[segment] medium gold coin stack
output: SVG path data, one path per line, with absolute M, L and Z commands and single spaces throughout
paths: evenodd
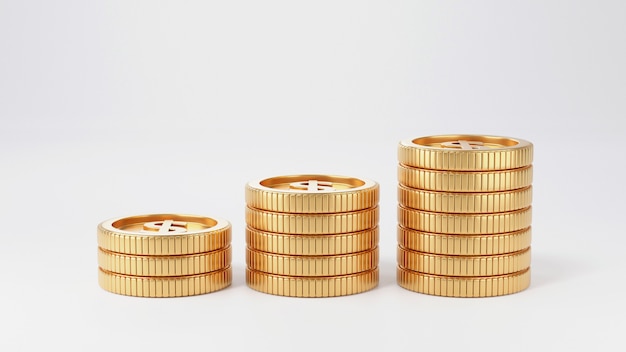
M 398 149 L 398 258 L 397 279 L 400 286 L 412 291 L 439 296 L 462 297 L 484 297 L 511 294 L 524 290 L 530 285 L 532 172 L 533 145 L 528 141 L 506 137 L 474 135 L 442 135 L 422 137 L 400 142 Z
M 324 175 L 287 175 L 249 182 L 246 186 L 246 244 L 246 282 L 249 287 L 260 292 L 282 296 L 301 297 L 329 297 L 356 294 L 370 290 L 378 285 L 379 238 L 378 221 L 379 186 L 376 182 L 351 177 Z
M 153 214 L 119 218 L 100 223 L 97 230 L 98 242 L 99 283 L 102 288 L 111 292 L 124 295 L 146 297 L 176 297 L 203 294 L 220 290 L 229 286 L 232 281 L 231 256 L 231 225 L 227 220 L 190 215 L 169 214 Z

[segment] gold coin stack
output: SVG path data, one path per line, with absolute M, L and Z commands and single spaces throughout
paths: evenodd
M 528 141 L 505 137 L 473 135 L 443 135 L 423 137 L 400 142 L 398 149 L 398 258 L 397 279 L 399 285 L 409 290 L 432 295 L 456 297 L 484 297 L 511 294 L 524 290 L 530 285 L 532 173 L 533 145 Z
M 246 185 L 246 241 L 247 245 L 246 256 L 247 265 L 246 278 L 247 285 L 254 290 L 275 295 L 297 297 L 329 297 L 356 294 L 370 290 L 378 285 L 378 242 L 379 238 L 378 221 L 379 186 L 376 182 L 349 177 L 324 175 L 287 175 L 250 182 Z
M 98 242 L 99 283 L 102 288 L 111 292 L 124 295 L 146 297 L 176 297 L 203 294 L 220 290 L 229 286 L 232 281 L 231 256 L 231 224 L 225 220 L 191 215 L 169 214 L 150 214 L 114 219 L 100 223 L 97 230 Z

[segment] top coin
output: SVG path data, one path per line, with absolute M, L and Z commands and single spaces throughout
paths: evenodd
M 112 252 L 135 255 L 177 255 L 192 254 L 208 252 L 226 247 L 231 243 L 231 224 L 226 220 L 193 215 L 171 214 L 149 214 L 119 218 L 105 221 L 98 225 L 97 235 L 99 247 Z
M 246 186 L 246 201 L 248 206 L 253 208 L 270 211 L 288 213 L 327 213 L 348 212 L 371 208 L 378 204 L 379 196 L 379 185 L 375 181 L 351 177 L 331 175 L 306 174 L 304 175 L 292 175 L 280 176 L 249 182 Z
M 401 164 L 419 168 L 439 170 L 479 171 L 486 170 L 501 170 L 514 169 L 530 165 L 533 158 L 533 145 L 528 141 L 516 138 L 480 135 L 463 135 L 442 135 L 421 137 L 400 142 L 398 148 L 398 159 Z

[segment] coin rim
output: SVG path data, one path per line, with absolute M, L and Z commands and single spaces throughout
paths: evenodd
M 444 170 L 436 170 L 416 167 L 400 163 L 397 166 L 397 177 L 399 184 L 411 188 L 432 191 L 462 193 L 479 193 L 509 191 L 525 188 L 532 185 L 534 169 L 533 165 L 529 165 L 514 169 L 498 170 L 474 171 Z M 517 182 L 509 186 L 508 184 L 513 182 L 507 182 L 507 178 L 512 179 Z M 485 177 L 490 178 L 490 180 L 482 181 Z M 500 181 L 494 182 L 496 176 Z M 447 186 L 438 186 L 445 183 Z M 457 182 L 449 182 L 450 179 Z M 474 182 L 479 179 L 481 182 Z M 473 180 L 471 183 L 467 180 Z
M 265 178 L 248 182 L 247 185 L 254 189 L 264 190 L 265 191 L 270 192 L 294 194 L 331 194 L 356 192 L 371 188 L 375 188 L 379 186 L 377 182 L 366 178 L 352 177 L 348 176 L 325 174 L 293 174 L 289 175 L 282 175 Z M 363 185 L 345 189 L 337 189 L 330 191 L 309 192 L 305 190 L 289 189 L 278 189 L 267 186 L 262 183 L 264 182 L 276 179 L 289 179 L 294 178 L 294 182 L 299 181 L 307 181 L 312 180 L 336 183 L 342 183 L 340 182 L 335 182 L 336 179 L 345 179 L 363 182 Z M 348 181 L 342 184 L 349 184 Z
M 460 134 L 446 134 L 442 135 L 431 135 L 402 140 L 408 146 L 416 145 L 419 148 L 429 148 L 437 150 L 448 150 L 468 152 L 475 151 L 490 151 L 511 150 L 525 148 L 532 146 L 532 143 L 524 139 L 504 136 L 488 135 Z M 489 141 L 494 139 L 511 141 L 511 142 L 516 143 L 510 146 L 497 143 L 503 147 L 484 149 L 477 149 L 467 150 L 455 148 L 440 148 L 418 143 L 417 140 L 424 140 L 426 139 L 435 139 L 449 141 L 456 141 L 463 140 L 483 142 L 494 143 Z
M 255 250 L 278 254 L 293 255 L 335 255 L 353 253 L 367 250 L 378 245 L 380 229 L 378 225 L 374 228 L 356 232 L 333 234 L 305 235 L 306 234 L 286 234 L 270 232 L 256 229 L 250 226 L 246 226 L 246 245 Z M 314 245 L 306 244 L 308 242 L 315 243 Z M 321 243 L 318 247 L 317 242 L 327 242 Z M 292 251 L 290 247 L 297 247 Z M 258 245 L 260 241 L 264 245 Z M 254 237 L 254 241 L 250 240 Z M 271 241 L 272 245 L 268 245 Z M 295 242 L 292 246 L 291 242 Z
M 448 234 L 473 235 L 488 234 L 499 234 L 519 231 L 532 225 L 532 206 L 514 211 L 498 213 L 471 214 L 461 213 L 442 213 L 432 212 L 408 208 L 398 203 L 397 210 L 398 224 L 402 225 L 403 227 L 421 232 Z M 477 219 L 481 217 L 485 218 L 485 223 L 490 222 L 489 226 L 483 223 L 478 227 L 494 227 L 493 221 L 489 222 L 488 219 L 503 216 L 514 216 L 516 215 L 524 215 L 528 216 L 528 223 L 520 227 L 511 227 L 510 219 L 501 219 L 499 226 L 503 228 L 501 232 L 484 232 L 467 228 L 470 219 Z M 427 216 L 434 217 L 436 223 L 427 225 L 430 228 L 416 228 L 415 223 L 415 216 Z M 443 227 L 443 220 L 445 218 L 455 218 L 462 222 L 449 227 L 453 227 L 453 229 L 448 229 L 443 232 L 432 231 L 432 228 Z M 406 219 L 407 215 L 414 217 L 411 219 Z M 446 220 L 450 224 L 450 219 Z
M 278 176 L 251 181 L 246 184 L 245 196 L 247 205 L 258 209 L 271 211 L 291 213 L 329 213 L 353 211 L 370 208 L 376 205 L 379 199 L 379 184 L 375 181 L 368 179 L 337 175 L 311 174 L 295 174 Z M 303 190 L 287 189 L 278 189 L 266 186 L 262 183 L 270 180 L 286 178 L 303 179 L 317 179 L 321 181 L 332 182 L 337 179 L 346 179 L 355 180 L 365 183 L 361 186 L 345 189 L 339 189 L 331 191 L 308 192 Z M 346 205 L 348 197 L 356 198 L 349 202 L 352 206 Z
M 194 231 L 190 234 L 186 233 L 155 235 L 151 235 L 126 231 L 111 231 L 104 228 L 103 224 L 110 222 L 111 223 L 122 219 L 135 217 L 134 216 L 109 219 L 97 225 L 97 240 L 98 246 L 110 251 L 118 253 L 134 255 L 182 255 L 202 253 L 211 251 L 226 247 L 231 243 L 232 237 L 232 225 L 227 220 L 220 218 L 209 218 L 225 224 L 219 228 L 212 227 L 203 231 Z M 180 214 L 182 216 L 202 217 L 203 216 Z M 161 214 L 146 214 L 149 215 L 177 215 L 163 213 Z M 147 215 L 137 215 L 138 218 Z
M 519 272 L 509 274 L 493 276 L 469 277 L 444 276 L 421 273 L 396 266 L 396 281 L 399 286 L 410 291 L 434 296 L 449 297 L 477 298 L 503 296 L 521 292 L 530 287 L 531 281 L 531 267 Z M 420 280 L 422 278 L 428 278 L 439 283 L 439 290 L 424 286 Z M 450 285 L 459 287 L 464 285 L 466 289 L 466 293 L 457 293 L 453 286 L 450 290 Z M 441 289 L 443 280 L 448 283 L 444 293 Z M 474 294 L 475 288 L 478 284 L 478 293 Z M 467 292 L 467 288 L 471 288 L 472 292 Z M 449 290 L 453 292 L 448 293 Z
M 372 270 L 378 267 L 379 257 L 379 248 L 377 246 L 367 250 L 355 253 L 350 253 L 334 255 L 291 255 L 263 252 L 246 247 L 246 264 L 249 269 L 261 272 L 285 276 L 315 277 L 342 276 Z M 267 264 L 276 262 L 276 266 Z M 311 266 L 316 267 L 311 270 Z M 314 270 L 321 268 L 321 270 Z M 328 272 L 320 273 L 324 271 Z
M 121 295 L 137 297 L 162 298 L 182 297 L 198 295 L 210 293 L 222 290 L 228 287 L 232 284 L 232 267 L 228 266 L 220 270 L 201 274 L 182 276 L 158 277 L 125 275 L 111 272 L 98 268 L 98 278 L 99 286 L 106 291 Z M 153 284 L 175 283 L 178 281 L 189 282 L 195 279 L 201 279 L 208 280 L 204 290 L 200 289 L 189 293 L 184 293 L 175 288 L 173 293 L 165 295 L 150 292 L 144 293 L 144 287 L 139 288 L 139 283 L 143 286 Z M 129 293 L 111 284 L 113 279 L 128 280 L 135 283 L 129 285 L 131 292 Z
M 106 220 L 100 223 L 99 227 L 111 233 L 141 237 L 158 237 L 171 238 L 177 236 L 189 236 L 206 234 L 220 231 L 231 227 L 230 222 L 222 218 L 211 217 L 189 214 L 161 213 L 157 213 L 153 214 L 145 214 L 120 217 Z M 158 221 L 167 220 L 203 223 L 207 220 L 214 221 L 216 224 L 205 229 L 173 234 L 152 234 L 148 232 L 139 232 L 122 230 L 113 226 L 114 223 L 122 221 L 129 221 L 132 219 L 139 219 L 144 217 L 148 220 L 142 223 L 153 221 Z M 194 221 L 189 219 L 198 219 L 201 221 Z
M 518 168 L 532 164 L 534 145 L 529 141 L 524 139 L 504 136 L 463 134 L 445 134 L 416 137 L 402 140 L 398 143 L 397 156 L 400 163 L 415 167 L 442 170 L 474 171 L 491 170 L 501 170 Z M 504 139 L 517 142 L 515 146 L 475 150 L 466 150 L 451 148 L 441 148 L 417 144 L 413 142 L 422 139 L 445 139 L 449 140 L 470 139 Z
M 400 204 L 408 208 L 433 212 L 454 213 L 465 214 L 496 213 L 512 211 L 522 209 L 532 205 L 533 190 L 532 185 L 522 188 L 510 190 L 491 192 L 457 192 L 437 191 L 415 188 L 399 183 L 397 187 L 397 197 Z M 499 205 L 499 209 L 495 210 L 497 202 Z M 504 196 L 505 200 L 501 200 Z
M 246 285 L 250 288 L 256 291 L 268 294 L 286 297 L 317 298 L 337 297 L 357 294 L 366 292 L 372 290 L 378 286 L 380 272 L 378 267 L 371 270 L 349 275 L 318 277 L 306 277 L 288 276 L 264 273 L 246 268 Z M 339 290 L 334 290 L 333 294 L 328 290 L 328 286 L 324 289 L 324 285 L 337 280 L 344 280 L 343 283 L 339 282 Z M 308 284 L 310 289 L 312 283 L 316 285 L 313 293 L 304 293 L 304 284 Z M 264 280 L 264 282 L 257 282 L 256 284 L 252 282 L 253 276 L 258 280 Z M 270 283 L 269 279 L 274 280 L 273 284 Z
M 398 265 L 405 269 L 427 274 L 446 276 L 468 277 L 485 276 L 495 276 L 508 274 L 518 272 L 530 267 L 531 257 L 531 248 L 529 247 L 516 252 L 493 255 L 450 255 L 420 252 L 397 245 L 397 261 Z M 423 261 L 430 261 L 429 265 L 414 265 Z M 508 269 L 499 268 L 507 263 Z M 510 265 L 507 261 L 517 262 Z M 482 271 L 487 271 L 490 273 L 482 273 Z M 476 270 L 479 274 L 475 274 Z
M 298 214 L 274 212 L 253 208 L 247 206 L 245 216 L 247 225 L 251 227 L 265 232 L 312 235 L 360 232 L 365 230 L 372 229 L 378 225 L 380 213 L 379 206 L 374 207 L 351 212 L 335 213 L 298 213 Z M 330 227 L 333 219 L 338 220 L 342 218 L 340 226 L 332 225 L 332 229 L 310 228 L 314 226 L 304 226 L 304 219 L 316 219 L 329 220 L 325 223 Z M 253 220 L 255 215 L 265 218 L 261 221 Z M 355 217 L 349 222 L 346 217 Z M 359 225 L 352 225 L 357 222 Z M 282 217 L 282 221 L 278 220 Z M 271 217 L 276 219 L 269 219 Z
M 98 247 L 98 264 L 100 268 L 108 272 L 125 275 L 134 276 L 168 277 L 187 276 L 207 273 L 220 270 L 230 266 L 232 259 L 232 245 L 227 246 L 210 252 L 197 253 L 184 255 L 134 255 L 114 252 Z M 209 265 L 199 271 L 195 269 L 194 261 L 214 263 L 214 261 L 223 264 L 216 266 Z M 128 267 L 132 267 L 137 271 L 141 271 L 141 273 L 134 273 L 127 270 Z M 166 268 L 160 273 L 154 273 L 157 268 Z M 120 262 L 121 265 L 111 265 L 115 262 Z M 176 270 L 181 273 L 175 273 Z
M 422 231 L 410 229 L 398 224 L 397 227 L 397 242 L 404 247 L 416 251 L 427 253 L 449 255 L 493 255 L 517 252 L 525 248 L 530 247 L 532 238 L 532 226 L 516 231 L 498 234 L 452 234 L 430 233 Z M 454 243 L 448 246 L 447 242 L 473 242 L 478 241 L 479 245 L 471 247 L 479 249 L 476 251 L 467 251 L 468 245 L 462 245 L 456 246 Z M 429 237 L 433 239 L 426 242 L 437 242 L 432 245 L 422 246 L 426 248 L 419 248 L 410 244 L 414 242 L 424 242 L 418 238 Z M 520 242 L 521 246 L 513 247 L 503 245 L 499 246 L 493 245 L 495 241 L 504 243 L 509 242 Z M 501 250 L 493 250 L 494 247 L 506 247 L 509 249 Z M 407 240 L 408 237 L 419 237 L 413 241 Z M 493 244 L 491 245 L 482 245 L 484 241 Z M 443 250 L 439 248 L 448 248 L 452 247 L 452 250 Z M 456 250 L 457 246 L 465 250 Z M 491 250 L 483 250 L 489 246 Z

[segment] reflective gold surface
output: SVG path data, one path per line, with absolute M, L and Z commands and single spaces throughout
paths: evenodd
M 246 229 L 246 242 L 250 248 L 261 251 L 279 254 L 298 255 L 336 255 L 366 251 L 377 246 L 379 239 L 379 227 L 358 232 L 339 234 L 311 235 L 285 234 L 267 232 L 254 229 L 248 226 Z
M 519 231 L 500 234 L 488 234 L 468 235 L 427 233 L 409 229 L 398 225 L 397 235 L 398 237 L 398 244 L 406 248 L 426 253 L 456 255 L 491 255 L 517 252 L 531 246 L 531 227 Z
M 275 295 L 298 297 L 329 297 L 353 294 L 372 289 L 378 284 L 379 198 L 379 185 L 374 181 L 353 177 L 313 174 L 304 174 L 272 177 L 246 183 L 246 241 L 247 285 L 254 290 Z
M 479 172 L 459 171 L 451 171 L 420 169 L 398 164 L 398 179 L 399 183 L 407 187 L 425 190 L 451 192 L 492 192 L 512 190 L 529 187 L 532 183 L 533 175 L 532 165 L 517 169 Z
M 148 214 L 111 219 L 100 223 L 97 230 L 98 247 L 99 283 L 103 289 L 118 294 L 143 297 L 176 297 L 203 294 L 223 289 L 231 284 L 232 276 L 231 262 L 232 258 L 231 243 L 231 224 L 223 219 L 183 214 Z
M 512 232 L 527 228 L 531 225 L 532 216 L 531 207 L 514 211 L 502 213 L 480 214 L 468 214 L 436 213 L 406 208 L 400 205 L 398 208 L 398 222 L 403 227 L 423 232 L 433 233 L 454 234 L 496 234 Z
M 397 240 L 398 284 L 412 291 L 442 296 L 465 297 L 497 296 L 521 291 L 530 284 L 533 161 L 533 145 L 528 141 L 516 138 L 486 135 L 459 134 L 427 136 L 401 141 L 398 146 L 397 178 L 398 220 Z
M 131 296 L 146 297 L 178 297 L 196 295 L 208 293 L 220 290 L 229 286 L 232 281 L 232 270 L 230 266 L 220 270 L 202 274 L 185 276 L 169 277 L 146 277 L 117 274 L 99 269 L 99 283 L 102 288 L 108 291 L 119 294 Z
M 477 171 L 514 169 L 523 167 L 531 164 L 533 159 L 533 143 L 520 139 L 507 137 L 476 135 L 440 135 L 438 136 L 426 136 L 400 142 L 398 148 L 398 161 L 402 164 L 419 168 L 439 170 Z
M 398 199 L 399 203 L 408 208 L 433 212 L 454 213 L 493 213 L 513 211 L 529 207 L 532 203 L 532 186 L 509 191 L 474 193 L 458 192 L 449 192 L 433 191 L 411 188 L 400 184 L 398 187 Z
M 325 277 L 308 277 L 284 276 L 259 272 L 246 268 L 246 281 L 248 286 L 257 291 L 270 294 L 293 297 L 332 297 L 350 295 L 364 292 L 375 288 L 378 284 L 379 276 L 379 272 L 378 268 L 373 270 L 349 275 Z
M 115 273 L 138 276 L 180 276 L 200 274 L 223 269 L 231 264 L 231 246 L 210 252 L 188 255 L 164 256 L 145 256 L 121 254 L 104 250 L 100 248 L 98 250 L 98 262 L 101 269 Z
M 350 177 L 330 175 L 289 175 L 275 177 L 249 182 L 246 186 L 246 202 L 249 207 L 264 210 L 288 213 L 325 213 L 350 212 L 374 207 L 378 203 L 379 195 L 379 185 L 374 181 Z
M 455 297 L 488 297 L 505 295 L 519 292 L 529 287 L 530 283 L 530 268 L 520 272 L 498 276 L 476 277 L 465 277 L 441 276 L 421 273 L 405 269 L 397 266 L 397 280 L 399 285 L 408 290 L 421 293 L 440 296 Z
M 522 271 L 530 266 L 531 253 L 529 248 L 513 253 L 494 255 L 481 255 L 475 256 L 434 254 L 414 251 L 409 249 L 398 246 L 397 253 L 398 265 L 406 269 L 422 273 L 449 276 L 491 276 L 507 274 Z
M 222 248 L 231 243 L 231 226 L 228 221 L 221 219 L 204 217 L 192 215 L 172 214 L 152 214 L 127 217 L 109 220 L 99 224 L 97 232 L 99 247 L 112 252 L 137 255 L 176 255 L 191 254 L 207 252 Z
M 263 231 L 291 234 L 331 234 L 357 232 L 373 228 L 378 225 L 378 207 L 352 212 L 325 214 L 295 214 L 271 212 L 246 207 L 246 223 L 251 227 Z
M 246 254 L 246 259 L 249 269 L 262 272 L 280 275 L 293 276 L 337 276 L 357 273 L 374 269 L 378 266 L 379 255 L 377 247 L 369 250 L 357 253 L 353 253 L 338 255 L 314 256 L 299 256 L 269 253 L 253 250 L 247 247 Z

